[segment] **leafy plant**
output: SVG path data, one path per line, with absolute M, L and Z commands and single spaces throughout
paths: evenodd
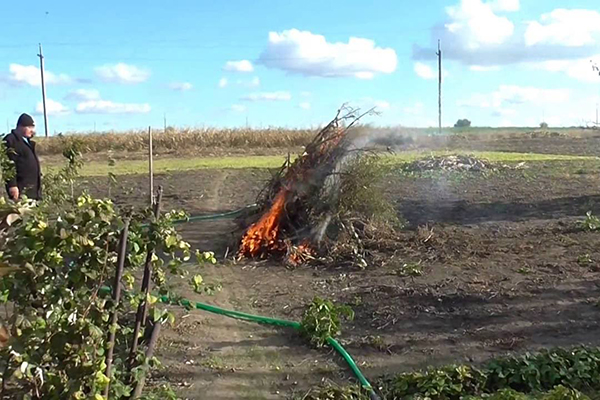
M 79 177 L 79 173 L 84 164 L 82 157 L 83 144 L 82 140 L 75 138 L 65 138 L 64 135 L 61 139 L 63 148 L 62 154 L 66 161 L 65 166 L 56 172 L 50 172 L 43 175 L 42 180 L 44 205 L 53 210 L 57 207 L 63 206 L 68 201 L 73 202 L 75 198 L 74 188 L 75 180 Z
M 311 343 L 317 347 L 321 347 L 326 344 L 328 337 L 335 338 L 341 334 L 341 324 L 342 318 L 349 320 L 354 320 L 354 312 L 349 306 L 343 305 L 338 305 L 329 300 L 319 298 L 315 297 L 305 311 L 301 324 L 302 326 L 301 331 L 303 335 L 309 339 Z
M 380 378 L 374 385 L 384 399 L 481 400 L 590 400 L 584 393 L 597 394 L 600 390 L 600 348 L 577 347 L 572 349 L 562 349 L 546 350 L 536 354 L 527 354 L 516 357 L 504 357 L 492 360 L 478 368 L 466 365 L 455 365 L 399 374 L 394 376 Z M 369 398 L 358 386 L 353 385 L 342 388 L 331 386 L 310 392 L 305 398 L 312 400 L 343 400 L 350 399 L 365 400 Z
M 6 144 L 2 139 L 0 142 L 0 176 L 2 183 L 14 177 L 16 172 L 14 163 L 8 156 L 7 151 L 10 151 L 6 148 Z
M 402 277 L 415 277 L 422 276 L 424 273 L 423 268 L 420 262 L 418 263 L 406 263 L 401 266 L 397 271 L 397 274 Z
M 589 254 L 583 254 L 577 257 L 577 263 L 582 266 L 588 266 L 594 262 L 593 260 Z
M 11 272 L 0 277 L 0 302 L 13 304 L 12 314 L 8 320 L 11 336 L 6 347 L 0 349 L 0 369 L 3 378 L 1 396 L 27 399 L 104 399 L 103 392 L 110 382 L 110 399 L 128 399 L 146 369 L 158 366 L 157 360 L 146 352 L 136 353 L 134 368 L 130 370 L 128 362 L 129 345 L 132 341 L 132 329 L 123 322 L 116 324 L 111 379 L 106 374 L 106 353 L 108 349 L 108 325 L 112 314 L 117 311 L 128 322 L 143 297 L 133 287 L 135 272 L 144 262 L 148 249 L 153 249 L 164 256 L 152 258 L 155 286 L 160 293 L 169 293 L 166 272 L 187 275 L 183 263 L 191 258 L 190 247 L 174 229 L 173 222 L 181 213 L 168 213 L 147 223 L 149 212 L 129 213 L 124 217 L 131 220 L 128 237 L 129 243 L 122 282 L 124 288 L 120 302 L 115 305 L 110 292 L 103 289 L 112 286 L 117 266 L 117 252 L 120 232 L 125 223 L 110 200 L 95 199 L 83 194 L 72 204 L 60 209 L 50 218 L 45 208 L 32 207 L 27 203 L 0 202 L 0 222 L 11 216 L 12 224 L 0 234 L 0 266 L 6 266 Z M 174 322 L 174 315 L 159 305 L 156 297 L 148 296 L 150 327 Z
M 580 224 L 582 228 L 583 229 L 587 231 L 595 231 L 600 230 L 600 219 L 594 215 L 591 211 L 586 212 L 586 217 Z

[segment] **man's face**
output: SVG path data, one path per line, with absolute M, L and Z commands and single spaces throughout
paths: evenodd
M 36 132 L 35 131 L 35 126 L 19 126 L 20 133 L 25 137 L 27 138 L 31 138 L 35 136 Z

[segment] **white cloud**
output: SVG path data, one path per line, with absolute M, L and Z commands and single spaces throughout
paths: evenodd
M 438 72 L 433 70 L 430 66 L 424 63 L 420 62 L 416 62 L 414 65 L 414 70 L 417 75 L 423 79 L 430 80 L 438 77 Z M 442 77 L 445 78 L 449 76 L 449 72 L 444 68 L 442 68 Z
M 41 73 L 38 67 L 30 65 L 13 64 L 15 63 L 9 65 L 9 73 L 8 81 L 19 84 L 27 84 L 31 86 L 41 86 Z M 55 74 L 49 71 L 45 70 L 44 73 L 45 84 L 50 85 L 69 84 L 73 82 L 72 78 L 65 74 Z
M 242 113 L 247 111 L 247 107 L 244 105 L 235 104 L 231 106 L 231 110 L 237 112 Z
M 279 32 L 270 32 L 267 47 L 259 57 L 259 62 L 268 67 L 308 76 L 335 77 L 355 77 L 361 79 L 372 79 L 376 74 L 383 73 L 389 74 L 396 70 L 397 58 L 395 51 L 391 48 L 377 47 L 373 40 L 351 37 L 347 43 L 339 42 L 334 43 L 328 42 L 324 36 L 294 29 Z
M 69 109 L 60 103 L 54 100 L 47 98 L 46 101 L 46 109 L 48 115 L 53 116 L 65 115 L 69 113 Z M 36 106 L 36 113 L 43 114 L 44 109 L 43 108 L 43 102 L 39 101 Z
M 242 87 L 251 88 L 255 88 L 259 87 L 261 83 L 259 77 L 255 77 L 250 80 L 239 80 L 235 81 L 235 84 Z
M 79 113 L 86 114 L 140 114 L 149 113 L 151 109 L 150 105 L 145 103 L 144 104 L 126 103 L 120 103 L 104 100 L 90 100 L 78 104 L 75 110 Z
M 433 70 L 430 66 L 421 62 L 416 62 L 414 65 L 414 70 L 416 74 L 420 77 L 424 79 L 433 79 L 437 76 L 436 75 Z
M 92 89 L 77 89 L 68 93 L 65 97 L 66 100 L 84 101 L 89 100 L 96 100 L 100 99 L 100 94 L 98 90 Z
M 600 83 L 600 74 L 592 69 L 592 64 L 589 58 L 581 58 L 583 59 L 565 60 L 552 60 L 528 64 L 529 67 L 535 70 L 543 70 L 553 72 L 559 72 L 567 74 L 570 77 L 584 82 L 595 83 Z M 600 54 L 592 57 L 594 59 L 600 59 Z
M 560 104 L 568 101 L 570 96 L 570 90 L 566 89 L 550 89 L 531 87 L 525 87 L 513 85 L 501 85 L 496 91 L 485 94 L 478 93 L 472 94 L 469 99 L 457 102 L 459 106 L 468 107 L 502 109 L 513 107 L 516 105 L 532 103 L 540 104 Z
M 254 68 L 251 62 L 247 60 L 242 60 L 238 61 L 227 61 L 224 67 L 223 68 L 224 71 L 237 72 L 253 72 Z
M 481 0 L 461 0 L 459 5 L 447 7 L 446 11 L 451 20 L 445 26 L 447 30 L 456 36 L 458 36 L 469 49 L 476 49 L 485 45 L 498 45 L 503 43 L 513 35 L 514 29 L 514 25 L 508 18 L 497 15 L 494 11 L 493 3 L 485 3 Z M 505 5 L 510 2 L 502 1 L 497 4 Z
M 535 21 L 529 23 L 525 35 L 525 45 L 530 46 L 539 44 L 552 45 L 557 45 L 571 47 L 579 47 L 589 45 L 595 45 L 600 43 L 600 12 L 594 10 L 576 9 L 556 9 L 551 12 L 542 15 L 539 22 Z
M 247 85 L 248 87 L 252 87 L 255 88 L 260 86 L 260 79 L 258 77 L 254 77 Z
M 175 91 L 188 91 L 192 89 L 193 87 L 192 83 L 186 82 L 172 82 L 169 86 L 169 88 Z
M 311 107 L 311 106 L 310 102 L 301 102 L 299 105 L 300 108 L 305 110 L 309 110 Z
M 404 113 L 409 114 L 407 115 L 417 116 L 422 115 L 424 111 L 424 106 L 422 102 L 417 102 L 412 106 L 403 108 Z
M 446 9 L 447 15 L 446 19 L 435 25 L 431 33 L 432 47 L 424 47 L 414 44 L 413 49 L 413 60 L 418 61 L 432 61 L 436 59 L 437 40 L 441 39 L 444 60 L 456 60 L 471 67 L 472 71 L 483 71 L 490 67 L 497 68 L 506 65 L 562 60 L 577 60 L 590 57 L 598 52 L 600 44 L 600 12 L 593 10 L 573 10 L 557 9 L 542 15 L 537 20 L 526 22 L 516 19 L 510 20 L 508 12 L 519 10 L 519 2 L 507 0 L 460 0 L 457 4 Z
M 224 77 L 220 79 L 218 84 L 219 88 L 224 88 L 228 85 L 228 81 L 226 77 L 225 79 Z
M 281 91 L 276 92 L 262 92 L 252 93 L 240 98 L 243 100 L 255 102 L 258 101 L 287 101 L 291 100 L 292 96 L 289 92 Z
M 497 71 L 501 69 L 499 66 L 486 66 L 476 65 L 472 65 L 468 68 L 472 71 L 479 72 L 486 72 Z
M 109 64 L 94 68 L 96 73 L 103 81 L 124 84 L 135 84 L 144 82 L 150 77 L 150 73 L 148 70 L 137 67 L 133 65 L 129 65 L 124 63 L 119 63 L 111 65 Z
M 514 12 L 519 11 L 520 7 L 520 1 L 518 0 L 496 0 L 492 1 L 491 6 L 494 11 Z
M 374 107 L 376 108 L 376 112 L 377 111 L 389 110 L 391 108 L 391 104 L 389 102 L 381 100 L 377 100 L 376 102 L 375 100 Z

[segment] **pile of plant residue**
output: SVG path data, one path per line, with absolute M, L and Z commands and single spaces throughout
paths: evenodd
M 495 171 L 505 169 L 519 169 L 524 167 L 524 163 L 517 164 L 516 166 L 511 166 L 503 164 L 493 163 L 487 160 L 467 155 L 448 155 L 446 156 L 433 156 L 413 161 L 404 165 L 403 170 L 407 172 L 443 171 L 472 172 L 480 172 Z
M 338 262 L 340 254 L 347 254 L 346 261 L 365 267 L 367 262 L 361 257 L 364 241 L 381 235 L 381 230 L 375 227 L 375 220 L 390 221 L 395 215 L 393 208 L 375 194 L 377 190 L 373 185 L 381 171 L 373 151 L 355 145 L 363 142 L 357 137 L 359 130 L 351 129 L 362 116 L 351 110 L 341 117 L 339 113 L 330 123 L 318 132 L 299 157 L 292 162 L 286 162 L 267 184 L 258 199 L 258 209 L 253 218 L 242 220 L 243 234 L 239 243 L 238 258 L 283 258 L 288 264 L 296 265 L 315 260 Z

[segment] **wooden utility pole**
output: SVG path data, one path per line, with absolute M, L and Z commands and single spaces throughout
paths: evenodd
M 151 208 L 154 204 L 154 195 L 153 168 L 153 149 L 152 130 L 150 126 L 148 129 L 149 151 L 149 186 L 150 204 Z
M 39 52 L 38 56 L 40 59 L 41 82 L 42 92 L 43 107 L 44 121 L 45 133 L 45 137 L 48 137 L 48 130 L 49 132 L 48 125 L 47 113 L 46 102 L 45 84 L 44 75 L 44 58 L 41 43 L 39 45 Z
M 442 96 L 441 98 L 442 92 L 442 57 L 441 44 L 439 39 L 438 41 L 438 50 L 436 54 L 438 57 L 438 123 L 439 133 L 441 136 L 442 130 Z
M 166 113 L 164 113 L 164 133 L 168 132 L 167 131 L 167 124 Z

